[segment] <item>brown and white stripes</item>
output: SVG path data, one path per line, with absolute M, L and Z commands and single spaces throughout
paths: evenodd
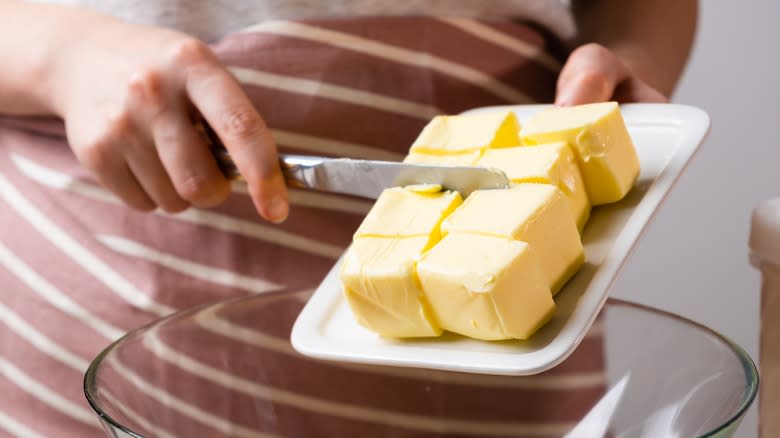
M 316 286 L 351 240 L 352 234 L 372 204 L 362 199 L 292 190 L 290 220 L 278 227 L 260 220 L 240 185 L 224 205 L 212 210 L 193 209 L 177 215 L 132 212 L 92 179 L 68 149 L 59 121 L 0 119 L 0 395 L 0 436 L 101 437 L 100 426 L 84 400 L 81 384 L 86 365 L 109 343 L 126 332 L 175 311 L 224 300 L 268 293 L 267 300 L 249 300 L 242 320 L 221 318 L 219 307 L 193 314 L 192 334 L 175 340 L 152 330 L 137 345 L 158 359 L 145 365 L 132 355 L 113 358 L 109 368 L 116 378 L 100 395 L 123 409 L 124 418 L 152 436 L 324 436 L 561 436 L 602 393 L 604 384 L 600 336 L 591 336 L 570 360 L 549 374 L 529 379 L 512 379 L 314 362 L 298 356 L 288 344 L 290 326 L 309 291 Z M 425 123 L 436 113 L 454 113 L 478 106 L 551 101 L 560 61 L 547 54 L 543 35 L 519 23 L 455 19 L 378 17 L 263 23 L 225 38 L 213 47 L 245 87 L 284 152 L 399 160 Z M 227 371 L 217 352 L 226 346 L 244 348 L 263 361 L 261 366 L 249 363 Z M 506 410 L 480 410 L 480 402 L 506 398 Z M 145 394 L 145 406 L 126 395 Z M 156 380 L 175 374 L 177 379 Z

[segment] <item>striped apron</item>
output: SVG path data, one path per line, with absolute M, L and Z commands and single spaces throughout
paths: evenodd
M 239 394 L 243 402 L 233 406 L 210 406 L 207 393 L 236 390 L 222 380 L 171 369 L 194 383 L 169 396 L 213 415 L 199 416 L 186 409 L 156 418 L 149 436 L 162 429 L 175 436 L 226 436 L 223 422 L 262 436 L 525 436 L 560 436 L 598 400 L 604 388 L 601 338 L 589 337 L 570 360 L 547 374 L 508 385 L 484 376 L 439 373 L 407 374 L 396 369 L 364 371 L 314 363 L 288 350 L 289 329 L 304 301 L 299 298 L 314 289 L 347 246 L 371 203 L 364 200 L 298 190 L 290 191 L 291 215 L 282 226 L 260 220 L 244 190 L 238 185 L 223 206 L 207 210 L 193 209 L 177 214 L 132 212 L 96 183 L 67 147 L 61 123 L 6 118 L 0 126 L 0 411 L 0 436 L 102 437 L 98 421 L 85 402 L 81 384 L 86 366 L 106 345 L 128 331 L 176 311 L 222 300 L 272 292 L 273 303 L 247 307 L 246 325 L 278 339 L 268 345 L 248 344 L 282 374 L 247 372 L 233 377 L 292 395 L 284 399 L 264 394 Z M 227 37 L 212 46 L 245 87 L 283 152 L 399 160 L 431 116 L 483 106 L 551 101 L 560 64 L 543 32 L 527 24 L 467 19 L 374 17 L 264 23 Z M 219 359 L 208 354 L 213 345 L 247 342 L 207 326 L 192 339 L 203 340 L 202 355 L 195 350 L 188 358 L 218 371 Z M 481 400 L 507 399 L 506 409 L 488 412 L 478 409 Z M 150 400 L 147 414 L 164 411 Z M 155 348 L 154 354 L 177 353 Z M 117 381 L 129 378 L 117 370 Z

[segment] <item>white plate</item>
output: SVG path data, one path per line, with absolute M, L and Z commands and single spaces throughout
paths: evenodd
M 336 264 L 317 289 L 300 314 L 292 330 L 291 341 L 295 349 L 305 355 L 322 359 L 373 364 L 426 368 L 488 374 L 527 375 L 543 372 L 560 363 L 572 353 L 587 332 L 607 298 L 609 290 L 648 223 L 702 142 L 709 128 L 709 116 L 701 110 L 690 106 L 654 104 L 627 104 L 622 106 L 622 112 L 638 152 L 641 168 L 639 180 L 628 195 L 619 203 L 595 208 L 582 236 L 586 259 L 585 264 L 556 297 L 557 310 L 552 320 L 528 341 L 484 342 L 447 333 L 441 337 L 421 340 L 385 340 L 358 325 L 342 296 L 338 272 L 341 261 Z M 522 123 L 545 105 L 480 108 L 474 111 L 514 110 Z

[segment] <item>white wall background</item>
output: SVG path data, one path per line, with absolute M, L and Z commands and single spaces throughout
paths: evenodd
M 710 326 L 736 341 L 758 361 L 758 343 L 760 275 L 749 265 L 747 245 L 751 209 L 761 201 L 780 194 L 780 81 L 780 2 L 773 0 L 732 1 L 728 0 L 701 0 L 698 37 L 690 63 L 674 98 L 675 102 L 698 106 L 707 111 L 712 119 L 712 128 L 708 139 L 660 211 L 614 289 L 614 295 L 663 308 L 683 315 Z M 757 437 L 756 405 L 738 433 L 739 437 Z

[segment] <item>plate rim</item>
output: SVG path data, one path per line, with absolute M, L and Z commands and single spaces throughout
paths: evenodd
M 378 365 L 412 367 L 474 373 L 505 375 L 532 375 L 546 371 L 558 365 L 570 356 L 582 341 L 609 297 L 611 290 L 631 257 L 633 252 L 658 213 L 660 207 L 705 141 L 710 131 L 710 116 L 702 109 L 691 105 L 630 103 L 619 105 L 624 119 L 630 119 L 633 113 L 656 111 L 654 124 L 683 126 L 678 147 L 661 170 L 653 179 L 628 221 L 616 235 L 613 246 L 608 250 L 589 284 L 599 281 L 605 284 L 602 294 L 591 294 L 582 298 L 596 300 L 588 306 L 576 306 L 551 342 L 533 354 L 541 352 L 552 360 L 541 361 L 534 366 L 526 366 L 528 355 L 520 355 L 516 358 L 505 358 L 494 365 L 487 364 L 471 365 L 466 361 L 457 362 L 416 360 L 406 356 L 402 358 L 382 357 L 357 353 L 342 354 L 342 349 L 330 350 L 317 348 L 319 336 L 316 328 L 324 322 L 308 316 L 324 315 L 331 311 L 325 309 L 337 304 L 333 302 L 328 293 L 320 291 L 331 277 L 337 276 L 343 257 L 339 258 L 314 292 L 297 317 L 291 332 L 290 339 L 293 348 L 303 355 L 319 359 Z M 465 111 L 461 114 L 494 111 L 532 111 L 552 107 L 551 103 L 526 105 L 504 105 L 480 107 Z M 571 342 L 555 342 L 563 336 L 570 338 Z M 404 346 L 412 353 L 420 347 Z

